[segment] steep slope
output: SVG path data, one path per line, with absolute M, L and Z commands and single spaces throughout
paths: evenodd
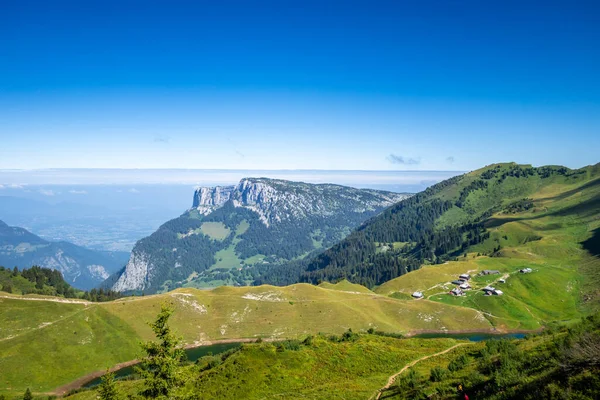
M 148 293 L 167 290 L 182 286 L 207 287 L 222 285 L 245 285 L 255 281 L 265 268 L 273 268 L 304 257 L 317 250 L 328 247 L 340 240 L 358 225 L 408 195 L 325 184 L 318 185 L 263 178 L 242 179 L 237 186 L 206 188 L 198 188 L 194 195 L 193 207 L 180 217 L 166 223 L 155 233 L 137 243 L 126 268 L 113 285 L 113 289 L 123 291 L 144 291 Z
M 22 269 L 35 265 L 60 271 L 67 282 L 78 289 L 88 290 L 100 284 L 120 267 L 119 260 L 104 253 L 88 249 L 66 242 L 49 242 L 20 227 L 11 227 L 0 220 L 0 265 L 10 268 L 16 266 Z
M 442 264 L 470 252 L 475 252 L 489 256 L 511 256 L 503 248 L 524 246 L 542 239 L 545 234 L 531 229 L 514 229 L 504 232 L 500 227 L 521 218 L 533 221 L 548 221 L 547 234 L 553 229 L 560 232 L 572 224 L 579 230 L 575 245 L 581 247 L 581 243 L 592 235 L 592 231 L 598 227 L 597 217 L 600 212 L 600 165 L 574 170 L 558 166 L 534 167 L 512 163 L 494 165 L 441 182 L 416 195 L 397 204 L 365 223 L 341 242 L 311 260 L 301 278 L 305 281 L 334 280 L 342 278 L 371 287 L 420 268 L 424 264 Z

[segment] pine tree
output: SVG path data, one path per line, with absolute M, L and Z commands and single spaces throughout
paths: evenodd
M 170 391 L 180 383 L 180 379 L 177 374 L 177 368 L 185 355 L 182 349 L 177 347 L 182 340 L 174 334 L 168 324 L 168 321 L 174 310 L 172 305 L 163 304 L 155 322 L 149 324 L 157 337 L 158 341 L 150 341 L 142 344 L 143 349 L 147 355 L 143 360 L 141 364 L 141 368 L 137 368 L 137 370 L 145 381 L 145 388 L 140 394 L 147 398 L 154 398 L 169 397 Z
M 33 400 L 33 396 L 29 388 L 27 388 L 24 394 L 23 399 L 24 400 Z
M 102 400 L 115 400 L 119 398 L 119 394 L 116 385 L 114 374 L 108 370 L 102 377 L 100 385 L 98 386 L 99 398 Z

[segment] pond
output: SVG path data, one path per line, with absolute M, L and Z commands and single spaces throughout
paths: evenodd
M 185 350 L 186 355 L 189 362 L 194 362 L 200 358 L 209 354 L 209 353 L 214 355 L 222 353 L 230 349 L 235 348 L 241 345 L 241 343 L 236 342 L 234 343 L 225 343 L 194 347 Z M 115 376 L 118 380 L 132 375 L 135 373 L 134 366 L 128 366 L 115 371 Z M 92 388 L 100 384 L 101 379 L 100 377 L 90 381 L 83 386 L 85 388 Z
M 428 333 L 418 334 L 411 337 L 418 338 L 449 338 L 467 340 L 474 342 L 478 342 L 486 340 L 514 339 L 522 339 L 528 334 L 524 333 L 509 333 L 503 334 L 481 333 L 472 332 L 468 333 Z

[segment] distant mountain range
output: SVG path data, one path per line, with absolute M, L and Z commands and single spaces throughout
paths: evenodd
M 243 285 L 252 283 L 263 266 L 275 267 L 308 257 L 311 253 L 330 246 L 339 241 L 361 223 L 410 195 L 367 189 L 361 189 L 329 184 L 311 184 L 264 178 L 243 178 L 236 186 L 199 187 L 194 194 L 193 207 L 181 216 L 164 224 L 152 235 L 137 242 L 125 269 L 110 280 L 113 290 L 156 292 L 182 286 L 203 287 L 222 285 Z
M 122 256 L 128 253 L 116 252 L 104 252 L 91 250 L 65 241 L 53 242 L 45 240 L 23 228 L 9 226 L 0 220 L 0 265 L 9 268 L 16 266 L 20 269 L 28 268 L 34 265 L 54 269 L 60 271 L 67 282 L 78 289 L 88 290 L 97 286 L 124 265 L 128 261 Z

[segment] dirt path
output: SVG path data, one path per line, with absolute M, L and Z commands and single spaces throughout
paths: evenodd
M 393 384 L 398 376 L 411 367 L 424 360 L 441 355 L 449 352 L 458 347 L 471 344 L 473 343 L 460 343 L 440 352 L 422 357 L 411 362 L 405 366 L 398 372 L 394 374 L 389 377 L 386 385 L 379 389 L 375 395 L 370 398 L 372 399 L 379 400 L 383 392 L 389 389 Z
M 30 301 L 39 301 L 56 302 L 60 303 L 81 304 L 88 305 L 95 304 L 89 301 L 72 299 L 55 298 L 31 297 L 26 297 L 8 296 L 2 295 L 0 298 L 15 300 Z

